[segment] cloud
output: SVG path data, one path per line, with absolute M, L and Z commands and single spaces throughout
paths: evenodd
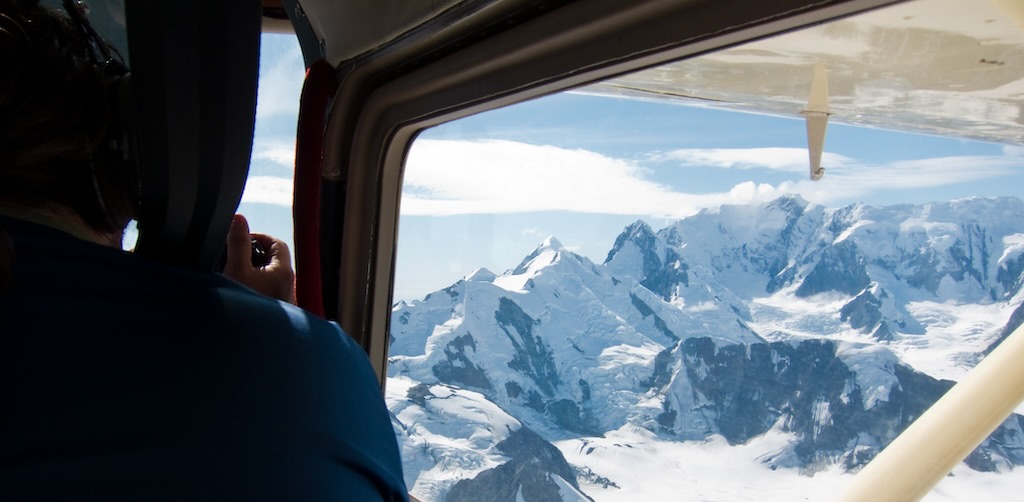
M 767 169 L 799 173 L 807 171 L 809 162 L 807 148 L 770 147 L 742 148 L 681 149 L 651 156 L 654 161 L 678 161 L 689 167 L 711 167 L 727 169 Z M 822 158 L 822 165 L 832 167 L 847 165 L 854 160 L 836 153 L 824 152 Z
M 557 210 L 586 213 L 632 215 L 665 218 L 679 218 L 693 214 L 701 209 L 728 204 L 739 204 L 769 201 L 796 190 L 797 185 L 787 184 L 776 186 L 746 182 L 738 184 L 725 191 L 699 194 L 685 193 L 646 179 L 647 170 L 635 162 L 611 157 L 585 150 L 574 150 L 499 140 L 420 140 L 413 145 L 407 164 L 402 212 L 411 215 L 437 215 L 509 213 Z M 720 150 L 716 155 L 726 158 L 726 150 Z M 800 169 L 806 170 L 806 156 Z M 742 151 L 736 158 L 751 154 Z
M 826 171 L 826 178 L 831 182 L 825 185 L 829 190 L 836 189 L 833 198 L 845 193 L 845 198 L 858 197 L 870 192 L 880 190 L 916 190 L 954 185 L 967 182 L 996 178 L 1019 172 L 1022 166 L 1019 158 L 1003 156 L 953 156 L 947 157 L 920 159 L 871 165 L 867 164 L 851 165 L 841 170 Z
M 717 192 L 697 194 L 681 192 L 647 179 L 648 170 L 636 162 L 610 157 L 586 150 L 573 150 L 498 140 L 420 140 L 413 145 L 407 164 L 402 210 L 404 214 L 433 215 L 507 213 L 555 210 L 589 213 L 675 218 L 691 215 L 699 210 L 723 205 L 767 202 L 788 194 L 797 194 L 812 202 L 832 206 L 856 201 L 879 191 L 919 190 L 1003 176 L 1021 167 L 1019 158 L 995 156 L 946 157 L 876 164 L 863 163 L 848 157 L 826 153 L 826 159 L 832 159 L 824 179 L 815 183 L 803 177 L 807 168 L 806 150 L 795 148 L 697 149 L 680 150 L 660 155 L 654 160 L 702 159 L 703 163 L 728 168 L 751 169 L 755 166 L 767 169 L 798 172 L 801 176 L 775 185 L 750 181 L 741 182 Z
M 265 36 L 262 41 L 257 108 L 257 116 L 263 119 L 279 116 L 297 117 L 301 90 L 305 76 L 305 68 L 300 48 L 293 37 Z
M 250 176 L 247 181 L 243 192 L 241 202 L 250 203 L 264 203 L 291 207 L 293 195 L 293 181 L 288 178 L 284 178 L 268 176 Z
M 1003 154 L 1007 156 L 1016 157 L 1024 157 L 1024 146 L 1016 145 L 1003 145 Z
M 414 143 L 408 159 L 401 213 L 409 215 L 495 214 L 558 211 L 664 218 L 682 218 L 703 209 L 724 205 L 768 202 L 784 195 L 796 194 L 811 202 L 832 206 L 860 200 L 877 192 L 918 190 L 1006 176 L 1021 169 L 1021 158 L 1009 156 L 967 156 L 924 159 L 877 164 L 862 163 L 842 156 L 838 167 L 828 169 L 823 180 L 815 182 L 802 178 L 807 164 L 800 165 L 800 178 L 773 185 L 746 181 L 723 187 L 722 191 L 700 194 L 686 193 L 647 179 L 648 170 L 635 161 L 614 158 L 585 150 L 533 145 L 501 140 L 423 140 Z M 250 176 L 242 201 L 290 206 L 292 202 L 292 179 L 273 176 Z M 270 144 L 253 155 L 282 163 L 292 155 L 285 146 Z M 721 159 L 750 159 L 750 149 L 716 149 L 707 157 Z M 781 166 L 782 162 L 771 161 L 766 164 Z
M 784 182 L 772 188 L 778 194 L 797 194 L 809 201 L 824 205 L 833 206 L 863 200 L 881 192 L 905 193 L 953 186 L 973 181 L 992 180 L 1015 174 L 1022 169 L 1019 159 L 995 156 L 955 156 L 901 161 L 879 164 L 853 163 L 840 168 L 827 170 L 824 178 L 816 182 L 805 179 Z M 772 191 L 763 189 L 764 194 Z
M 254 144 L 252 156 L 253 160 L 265 160 L 273 163 L 290 170 L 294 169 L 295 153 L 295 145 L 294 141 L 275 140 L 268 140 L 258 139 Z
M 806 179 L 783 182 L 776 186 L 759 188 L 757 195 L 749 198 L 753 201 L 762 200 L 769 194 L 797 194 L 809 201 L 828 206 L 833 206 L 862 200 L 880 192 L 906 192 L 954 186 L 963 183 L 997 178 L 1011 175 L 1021 170 L 1021 159 L 999 156 L 953 156 L 874 164 L 851 162 L 839 168 L 827 170 L 824 178 L 817 182 Z M 732 190 L 741 198 L 751 193 L 749 187 L 740 189 L 739 185 Z
M 575 150 L 498 140 L 467 141 L 437 140 L 420 140 L 413 144 L 407 163 L 402 211 L 406 214 L 427 215 L 506 213 L 557 210 L 591 213 L 662 215 L 693 214 L 698 208 L 688 195 L 676 193 L 668 187 L 644 179 L 641 168 L 633 162 L 606 156 L 586 150 Z

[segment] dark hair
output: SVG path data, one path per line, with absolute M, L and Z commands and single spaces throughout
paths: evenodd
M 89 39 L 64 13 L 40 7 L 37 0 L 0 0 L 0 91 L 0 199 L 36 207 L 55 205 L 73 210 L 93 229 L 103 232 L 119 232 L 138 211 L 138 177 L 133 167 L 111 152 L 109 131 L 113 120 L 111 80 L 104 75 L 104 69 L 95 61 Z

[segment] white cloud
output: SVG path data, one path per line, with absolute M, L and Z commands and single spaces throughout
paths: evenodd
M 987 156 L 956 156 L 900 161 L 879 165 L 852 165 L 831 174 L 827 172 L 826 177 L 831 176 L 837 180 L 838 187 L 850 192 L 861 193 L 871 190 L 909 190 L 936 187 L 999 177 L 1024 168 L 1020 159 L 1011 157 Z
M 268 140 L 258 139 L 254 144 L 252 156 L 254 160 L 264 160 L 269 161 L 287 169 L 292 170 L 294 166 L 295 154 L 295 145 L 294 141 Z
M 301 90 L 305 76 L 304 64 L 299 46 L 293 39 L 263 36 L 262 43 L 257 106 L 257 116 L 264 119 L 276 116 L 297 117 Z
M 693 214 L 698 208 L 691 196 L 674 192 L 668 187 L 643 179 L 640 167 L 633 162 L 609 157 L 585 150 L 571 150 L 550 146 L 539 146 L 500 140 L 468 141 L 420 140 L 413 145 L 408 159 L 405 179 L 407 190 L 402 203 L 403 214 L 438 215 L 524 212 L 552 210 L 612 214 L 675 215 Z
M 678 161 L 693 167 L 711 167 L 733 169 L 768 169 L 792 172 L 804 172 L 808 170 L 809 161 L 807 148 L 769 147 L 761 148 L 744 148 L 680 149 L 652 156 L 653 160 Z M 829 167 L 848 165 L 854 160 L 836 153 L 824 152 L 822 158 L 822 165 Z
M 293 195 L 293 180 L 285 178 L 266 176 L 250 176 L 247 181 L 244 189 L 241 202 L 252 203 L 264 203 L 291 207 Z
M 839 168 L 826 170 L 825 178 L 817 182 L 804 179 L 782 183 L 775 187 L 759 189 L 756 197 L 750 197 L 751 200 L 764 200 L 767 194 L 798 194 L 806 200 L 828 206 L 834 206 L 862 200 L 873 194 L 886 191 L 895 193 L 915 191 L 956 185 L 967 182 L 998 178 L 1024 168 L 1019 159 L 995 156 L 959 156 L 899 161 L 883 164 L 870 164 L 850 163 Z M 741 190 L 738 186 L 733 189 L 742 198 L 752 192 L 748 187 Z
M 1003 154 L 1007 156 L 1018 157 L 1024 157 L 1024 146 L 1016 145 L 1003 145 Z
M 472 141 L 452 140 L 419 140 L 413 144 L 407 164 L 402 212 L 409 215 L 436 215 L 515 213 L 555 210 L 585 213 L 631 215 L 662 218 L 681 218 L 704 208 L 713 208 L 721 205 L 766 202 L 787 194 L 798 194 L 809 201 L 825 205 L 838 205 L 862 199 L 877 191 L 918 190 L 998 177 L 1022 168 L 1020 157 L 1000 156 L 947 157 L 894 162 L 882 165 L 862 164 L 845 157 L 817 183 L 803 178 L 774 185 L 748 181 L 739 183 L 724 191 L 700 194 L 684 193 L 645 178 L 646 170 L 635 162 L 605 156 L 594 152 L 497 140 Z M 287 178 L 268 176 L 250 176 L 242 201 L 290 206 L 292 202 L 292 181 Z M 285 149 L 271 145 L 253 155 L 284 163 Z M 738 149 L 733 156 L 727 149 L 717 149 L 712 156 L 719 159 L 749 159 L 750 149 Z
M 882 165 L 863 164 L 845 156 L 825 154 L 832 162 L 823 181 L 813 182 L 803 177 L 775 185 L 745 181 L 725 191 L 700 194 L 683 193 L 644 178 L 646 170 L 636 163 L 591 152 L 497 140 L 472 141 L 420 140 L 413 145 L 407 165 L 405 194 L 402 201 L 403 214 L 436 215 L 505 213 L 555 210 L 604 214 L 621 214 L 654 217 L 678 218 L 721 205 L 766 202 L 787 194 L 797 194 L 810 201 L 825 205 L 837 205 L 859 200 L 876 191 L 907 190 L 954 185 L 963 182 L 997 177 L 1021 168 L 1019 158 L 990 156 L 953 157 L 900 161 Z M 763 168 L 805 173 L 807 168 L 806 150 L 794 148 L 760 148 L 756 149 L 702 149 L 678 150 L 672 153 L 677 160 L 699 158 L 719 166 L 752 168 L 754 163 Z
M 750 182 L 741 183 L 724 192 L 697 194 L 685 193 L 645 179 L 645 169 L 634 162 L 610 157 L 584 150 L 571 150 L 550 146 L 540 146 L 501 140 L 465 141 L 459 140 L 421 140 L 414 144 L 407 163 L 405 193 L 402 200 L 402 214 L 421 215 L 438 215 L 506 213 L 558 210 L 586 213 L 632 215 L 665 218 L 679 218 L 696 213 L 700 209 L 722 205 L 769 201 L 788 193 L 795 193 L 797 186 L 790 184 L 775 186 Z M 725 149 L 716 154 L 727 158 Z M 737 157 L 750 154 L 742 151 Z
M 761 201 L 771 199 L 772 195 L 797 194 L 809 201 L 828 206 L 835 206 L 865 199 L 878 192 L 893 192 L 897 199 L 899 192 L 910 192 L 956 185 L 962 183 L 996 178 L 1007 175 L 1024 167 L 1019 161 L 1009 157 L 983 156 L 964 156 L 898 161 L 885 164 L 849 164 L 840 168 L 827 170 L 824 178 L 817 182 L 806 179 L 784 182 L 776 186 L 758 187 L 756 193 L 748 187 L 735 186 L 732 191 L 740 199 L 746 198 L 752 201 Z

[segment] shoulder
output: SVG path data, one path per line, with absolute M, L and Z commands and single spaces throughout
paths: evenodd
M 140 468 L 180 469 L 189 474 L 178 489 L 196 488 L 203 474 L 222 473 L 211 482 L 229 491 L 245 485 L 256 498 L 307 500 L 344 499 L 348 493 L 369 493 L 354 500 L 404 499 L 402 468 L 391 423 L 378 380 L 362 348 L 337 326 L 301 309 L 261 295 L 218 274 L 175 267 L 87 243 L 45 229 L 19 228 L 4 224 L 15 242 L 12 281 L 0 298 L 0 316 L 8 316 L 8 334 L 18 335 L 12 350 L 0 355 L 8 370 L 19 376 L 18 398 L 38 405 L 13 406 L 52 443 L 66 437 L 119 438 L 117 443 L 134 445 L 125 465 Z M 96 471 L 100 480 L 112 471 Z M 110 417 L 132 417 L 128 423 Z
M 263 297 L 246 300 L 246 310 L 255 302 L 262 312 L 257 323 L 246 322 L 246 333 L 235 338 L 238 373 L 247 381 L 239 387 L 255 402 L 274 402 L 275 406 L 260 409 L 258 420 L 268 432 L 272 432 L 281 449 L 294 452 L 295 466 L 303 464 L 306 472 L 334 471 L 335 475 L 307 481 L 331 483 L 318 493 L 330 493 L 341 481 L 352 487 L 368 481 L 376 492 L 387 493 L 396 500 L 404 500 L 405 494 L 402 467 L 390 415 L 385 405 L 379 382 L 363 349 L 334 323 L 319 318 L 295 306 Z M 284 325 L 287 329 L 267 329 Z M 292 479 L 303 477 L 297 473 Z

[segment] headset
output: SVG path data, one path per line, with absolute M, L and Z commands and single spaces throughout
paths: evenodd
M 136 188 L 139 238 L 134 252 L 140 256 L 180 266 L 209 270 L 221 252 L 233 213 L 240 200 L 248 169 L 254 129 L 262 4 L 257 0 L 226 2 L 187 0 L 172 2 L 147 2 L 140 0 L 95 0 L 91 14 L 84 0 L 35 0 L 51 8 L 63 9 L 89 44 L 92 62 L 106 81 L 109 105 L 113 115 L 103 149 L 97 153 L 96 162 L 108 162 L 138 175 L 138 187 L 120 187 L 131 199 Z
M 142 177 L 137 152 L 136 125 L 133 121 L 135 116 L 132 98 L 132 75 L 119 50 L 100 36 L 87 17 L 90 12 L 85 0 L 62 0 L 62 6 L 89 44 L 92 61 L 103 76 L 108 90 L 108 102 L 113 114 L 114 119 L 110 125 L 103 149 L 98 155 L 104 163 L 121 163 L 121 168 L 131 170 L 139 181 Z M 256 267 L 266 266 L 269 261 L 269 255 L 257 239 L 251 239 L 251 264 Z M 220 252 L 219 259 L 212 263 L 212 268 L 217 271 L 223 270 L 225 262 L 226 248 Z M 142 188 L 135 186 L 135 213 L 140 215 Z M 98 201 L 105 206 L 101 192 L 94 176 Z M 108 15 L 111 7 L 120 8 L 118 2 L 107 0 Z M 114 31 L 114 37 L 127 34 Z
M 88 18 L 90 9 L 84 0 L 62 0 L 62 7 L 88 44 L 92 62 L 102 76 L 107 90 L 107 100 L 113 119 L 108 126 L 107 133 L 95 158 L 104 165 L 116 165 L 132 174 L 135 181 L 131 196 L 134 212 L 137 217 L 141 203 L 141 189 L 138 183 L 139 175 L 135 144 L 131 96 L 131 73 L 120 52 L 97 33 Z M 118 228 L 119 224 L 112 217 L 102 194 L 96 172 L 93 167 L 92 177 L 97 199 L 101 208 L 106 215 L 111 228 Z

